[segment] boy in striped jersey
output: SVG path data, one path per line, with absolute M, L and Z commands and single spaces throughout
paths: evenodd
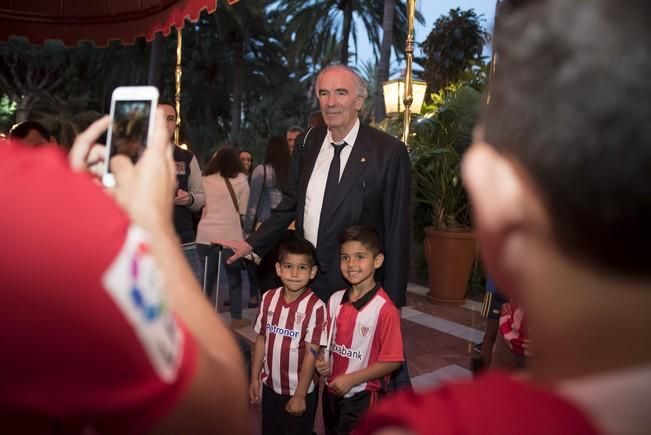
M 315 250 L 312 244 L 304 239 L 293 238 L 286 241 L 280 246 L 276 272 L 284 286 L 266 292 L 263 296 L 254 329 L 258 335 L 255 343 L 249 392 L 252 404 L 261 400 L 260 387 L 262 382 L 262 434 L 312 434 L 318 398 L 313 380 L 315 361 L 321 346 L 325 346 L 327 341 L 327 313 L 325 305 L 307 286 L 317 273 Z
M 384 259 L 376 230 L 369 226 L 357 225 L 348 228 L 340 238 L 340 266 L 342 275 L 352 285 L 348 289 L 340 290 L 331 296 L 328 303 L 328 310 L 330 322 L 328 342 L 329 351 L 316 362 L 317 371 L 323 376 L 327 375 L 322 404 L 326 434 L 348 434 L 360 418 L 375 402 L 389 375 L 399 367 L 404 358 L 399 312 L 379 283 L 375 282 L 374 274 L 382 265 Z

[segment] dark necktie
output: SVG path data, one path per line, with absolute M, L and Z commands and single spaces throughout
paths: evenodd
M 340 169 L 341 165 L 340 159 L 341 151 L 347 145 L 346 141 L 340 144 L 332 144 L 334 151 L 334 155 L 329 168 L 321 211 L 319 226 L 319 233 L 326 223 L 322 221 L 328 214 L 331 208 L 334 207 L 334 203 L 336 199 L 339 182 Z

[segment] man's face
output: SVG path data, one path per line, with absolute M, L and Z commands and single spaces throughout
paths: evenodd
M 351 72 L 343 69 L 336 68 L 327 71 L 321 75 L 317 84 L 317 92 L 320 108 L 325 122 L 329 129 L 341 133 L 346 134 L 353 126 L 358 117 L 358 111 L 363 107 L 363 98 L 357 95 L 355 83 L 355 78 Z
M 161 104 L 159 107 L 163 109 L 166 124 L 165 122 L 166 129 L 170 138 L 174 137 L 175 128 L 176 130 L 176 114 L 175 110 L 172 106 L 165 104 Z
M 299 135 L 301 131 L 290 131 L 286 133 L 286 137 L 290 154 L 292 154 L 295 146 L 296 139 Z

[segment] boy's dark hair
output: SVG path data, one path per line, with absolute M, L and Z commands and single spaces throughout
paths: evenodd
M 651 165 L 651 58 L 649 54 L 651 3 L 647 0 L 596 0 L 588 2 L 552 0 L 526 3 L 503 12 L 497 21 L 494 42 L 497 53 L 497 66 L 490 88 L 490 104 L 484 108 L 481 122 L 484 127 L 486 141 L 502 153 L 518 161 L 532 177 L 550 216 L 555 239 L 563 251 L 584 262 L 610 272 L 641 277 L 651 277 L 651 256 L 647 254 L 651 239 Z
M 206 176 L 218 173 L 224 178 L 235 178 L 240 173 L 244 173 L 244 168 L 239 157 L 239 155 L 235 148 L 229 146 L 225 146 L 218 150 L 210 160 L 204 170 L 204 175 Z
M 348 228 L 340 235 L 339 240 L 340 246 L 347 242 L 354 241 L 359 242 L 372 252 L 375 257 L 382 252 L 382 250 L 379 235 L 377 231 L 374 227 L 367 225 L 353 225 Z
M 278 261 L 281 262 L 285 259 L 288 254 L 303 255 L 307 257 L 311 266 L 316 265 L 316 253 L 313 244 L 304 238 L 294 237 L 290 237 L 282 242 L 278 251 Z
M 50 141 L 50 134 L 48 130 L 40 123 L 36 121 L 24 121 L 14 125 L 9 132 L 9 138 L 14 139 L 23 139 L 28 136 L 29 132 L 33 130 L 37 131 L 39 135 L 43 137 L 46 141 Z

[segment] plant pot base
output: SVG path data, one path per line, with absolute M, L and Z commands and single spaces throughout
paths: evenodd
M 425 246 L 425 254 L 428 265 L 430 295 L 435 302 L 450 305 L 460 305 L 464 303 L 467 284 L 476 254 L 477 244 L 474 232 L 451 232 L 435 230 L 428 226 L 425 230 L 426 235 Z

